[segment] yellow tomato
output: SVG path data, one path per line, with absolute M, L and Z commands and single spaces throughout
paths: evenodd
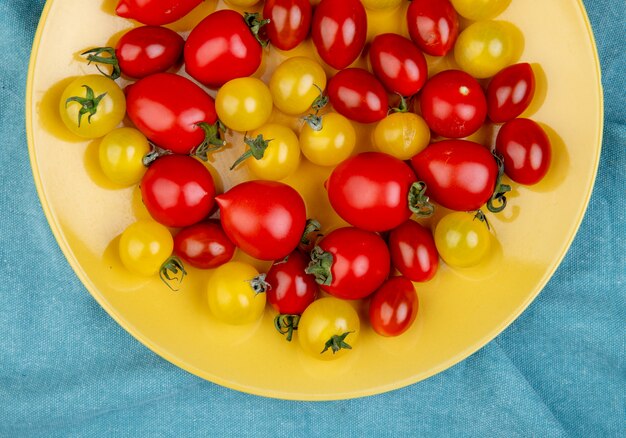
M 386 153 L 402 160 L 408 160 L 428 146 L 430 139 L 430 129 L 423 118 L 413 113 L 405 112 L 397 112 L 389 115 L 378 123 L 373 133 L 373 141 L 375 146 L 382 152 Z
M 251 77 L 232 79 L 222 86 L 217 93 L 216 100 L 216 110 L 219 118 L 227 127 L 236 131 L 244 132 L 259 128 L 268 120 L 271 115 L 273 106 L 272 97 L 268 88 L 261 80 Z
M 402 0 L 361 0 L 361 2 L 366 8 L 374 10 L 379 9 L 385 9 L 392 8 L 396 7 L 402 3 Z
M 506 24 L 496 21 L 483 21 L 472 24 L 460 34 L 455 45 L 454 54 L 455 60 L 462 69 L 476 78 L 487 78 L 493 76 L 501 70 L 514 62 L 515 53 L 514 48 L 514 37 Z
M 275 106 L 284 113 L 294 115 L 303 113 L 309 110 L 314 101 L 318 98 L 326 86 L 326 75 L 322 67 L 315 61 L 309 58 L 303 57 L 294 57 L 286 60 L 277 67 L 272 76 L 269 85 Z
M 322 116 L 322 128 L 316 131 L 309 124 L 305 124 L 300 134 L 300 145 L 302 152 L 308 160 L 315 164 L 323 166 L 335 166 L 350 156 L 356 144 L 356 132 L 351 122 L 343 116 L 337 113 L 329 113 Z
M 491 246 L 491 237 L 486 224 L 474 216 L 474 214 L 465 212 L 453 212 L 443 217 L 436 226 L 434 235 L 435 243 L 438 252 L 444 261 L 451 267 L 470 267 L 478 264 L 486 257 L 490 250 Z
M 130 271 L 139 275 L 150 276 L 157 274 L 171 255 L 173 250 L 173 239 L 169 231 L 165 226 L 153 221 L 141 220 L 130 225 L 122 234 L 119 243 L 119 255 L 124 266 Z
M 129 186 L 138 183 L 141 179 L 147 169 L 143 164 L 143 158 L 151 149 L 147 139 L 141 132 L 133 128 L 125 127 L 115 129 L 108 134 L 101 140 L 99 148 L 99 160 L 102 171 L 112 182 L 125 186 Z
M 504 11 L 509 5 L 511 0 L 451 0 L 452 3 L 456 11 L 462 16 L 468 19 L 476 21 L 492 19 Z

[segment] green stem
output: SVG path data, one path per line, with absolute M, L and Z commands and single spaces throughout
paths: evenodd
M 87 60 L 89 65 L 92 63 L 96 63 L 96 67 L 101 74 L 113 80 L 118 79 L 121 75 L 121 71 L 115 49 L 111 47 L 99 47 L 98 48 L 90 49 L 80 54 L 83 55 L 87 55 Z M 99 64 L 103 64 L 111 67 L 113 72 L 109 73 L 102 70 Z
M 266 278 L 266 274 L 260 274 L 260 275 L 250 280 L 248 280 L 248 282 L 254 291 L 256 296 L 257 295 L 263 293 L 265 293 L 270 287 L 269 282 L 268 284 L 265 280 Z
M 253 139 L 246 137 L 244 139 L 245 144 L 250 148 L 234 162 L 230 169 L 231 170 L 235 169 L 241 163 L 251 157 L 253 157 L 257 160 L 262 159 L 267 148 L 272 139 L 265 140 L 262 134 L 260 134 L 255 138 Z
M 205 138 L 202 143 L 193 150 L 191 154 L 196 156 L 204 161 L 208 161 L 208 154 L 222 149 L 226 143 L 221 136 L 224 129 L 223 124 L 218 120 L 216 123 L 212 124 L 201 122 L 196 125 L 205 132 Z
M 305 271 L 308 274 L 314 275 L 318 284 L 327 286 L 331 285 L 333 279 L 331 270 L 334 259 L 333 255 L 329 252 L 327 252 L 318 246 L 317 246 L 312 249 L 310 256 L 311 260 Z
M 481 222 L 485 223 L 486 226 L 488 230 L 491 230 L 490 224 L 486 216 L 482 210 L 478 209 L 475 213 L 474 218 L 474 220 L 478 220 Z
M 269 40 L 265 39 L 261 39 L 260 34 L 262 27 L 270 23 L 270 19 L 261 19 L 261 15 L 258 13 L 252 13 L 244 12 L 244 19 L 247 25 L 254 36 L 261 45 L 262 47 L 266 47 L 269 43 Z
M 301 245 L 306 246 L 310 245 L 312 240 L 309 236 L 314 233 L 316 233 L 316 238 L 320 236 L 319 231 L 321 230 L 321 226 L 320 222 L 315 219 L 308 219 L 306 223 L 305 229 L 302 235 L 300 242 Z
M 172 285 L 173 282 L 178 287 L 182 282 L 187 273 L 182 262 L 179 258 L 175 256 L 171 256 L 163 263 L 160 269 L 160 278 L 170 289 L 174 291 L 180 290 Z
M 154 161 L 163 156 L 170 155 L 173 153 L 168 150 L 159 147 L 152 143 L 150 143 L 151 147 L 151 151 L 144 155 L 142 162 L 145 167 L 149 167 Z
M 106 92 L 96 97 L 93 91 L 93 89 L 86 85 L 82 85 L 86 90 L 86 97 L 75 96 L 67 99 L 65 103 L 66 108 L 71 102 L 76 102 L 80 104 L 81 108 L 78 114 L 78 127 L 82 126 L 81 125 L 81 120 L 83 115 L 88 114 L 88 123 L 91 123 L 91 117 L 97 113 L 98 106 L 101 100 L 106 96 Z
M 321 110 L 328 105 L 329 101 L 329 97 L 325 95 L 323 90 L 316 84 L 312 85 L 319 91 L 319 95 L 313 102 L 311 106 L 312 109 L 314 110 L 316 114 Z
M 339 335 L 333 335 L 325 344 L 325 348 L 319 353 L 322 354 L 330 348 L 332 350 L 333 354 L 337 353 L 340 349 L 353 349 L 346 341 L 345 343 L 345 338 L 354 331 L 349 331 Z
M 498 174 L 493 194 L 487 203 L 488 210 L 494 213 L 498 213 L 504 210 L 507 204 L 507 199 L 505 195 L 512 190 L 511 186 L 501 182 L 504 175 L 504 164 L 502 156 L 494 152 L 493 155 L 496 161 L 498 168 Z
M 280 314 L 275 317 L 274 321 L 274 325 L 278 332 L 286 336 L 286 340 L 290 342 L 292 340 L 293 332 L 298 329 L 298 324 L 300 319 L 299 315 L 284 314 Z
M 429 202 L 429 197 L 425 195 L 427 188 L 426 183 L 420 181 L 413 184 L 410 189 L 408 197 L 409 209 L 419 217 L 430 217 L 434 212 L 435 208 L 433 204 Z
M 316 114 L 310 114 L 306 116 L 301 119 L 308 124 L 311 128 L 312 129 L 317 132 L 321 131 L 323 128 L 323 124 L 322 117 Z
M 403 96 L 399 94 L 398 95 L 400 98 L 400 102 L 398 106 L 390 108 L 388 114 L 393 113 L 403 113 L 408 112 L 408 104 L 407 99 Z

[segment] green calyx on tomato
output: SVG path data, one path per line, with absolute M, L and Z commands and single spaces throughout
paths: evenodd
M 266 277 L 266 274 L 261 274 L 256 277 L 250 280 L 248 280 L 248 282 L 252 288 L 255 293 L 255 295 L 258 295 L 266 292 L 269 286 L 269 284 L 265 281 Z
M 82 85 L 86 90 L 86 97 L 75 96 L 68 98 L 65 103 L 66 107 L 68 106 L 70 102 L 77 102 L 82 106 L 78 114 L 78 127 L 80 127 L 82 118 L 84 114 L 89 114 L 87 119 L 88 123 L 91 123 L 91 117 L 97 113 L 98 106 L 101 100 L 105 97 L 107 93 L 103 93 L 96 97 L 94 93 L 92 88 L 87 85 Z
M 502 183 L 502 178 L 504 174 L 504 162 L 502 156 L 496 153 L 493 154 L 498 167 L 498 173 L 494 193 L 487 203 L 488 210 L 494 213 L 498 213 L 504 210 L 507 204 L 506 193 L 512 190 L 511 186 Z
M 329 102 L 329 98 L 319 86 L 315 84 L 312 85 L 318 89 L 320 94 L 313 102 L 310 108 L 316 112 L 303 117 L 302 120 L 306 123 L 315 131 L 321 131 L 323 127 L 322 117 L 319 114 L 320 111 L 327 106 Z
M 325 344 L 325 348 L 319 353 L 322 354 L 331 348 L 333 355 L 342 349 L 353 349 L 344 339 L 353 331 L 349 331 L 339 335 L 333 335 Z
M 244 20 L 250 29 L 250 30 L 256 39 L 261 45 L 263 47 L 267 47 L 270 41 L 266 39 L 261 39 L 260 35 L 259 35 L 262 27 L 270 23 L 270 19 L 261 19 L 261 15 L 258 13 L 252 13 L 244 12 Z
M 253 157 L 257 160 L 261 160 L 264 156 L 266 150 L 269 144 L 273 139 L 264 140 L 262 133 L 255 138 L 254 139 L 246 137 L 244 139 L 245 144 L 250 148 L 246 152 L 237 159 L 230 168 L 231 172 L 233 170 L 240 164 L 251 157 Z
M 429 201 L 429 197 L 425 195 L 427 188 L 426 184 L 422 181 L 418 181 L 411 186 L 408 197 L 409 203 L 409 209 L 419 217 L 430 217 L 434 212 L 435 208 L 433 204 Z
M 225 127 L 219 119 L 216 123 L 212 124 L 201 122 L 197 124 L 205 133 L 205 140 L 193 150 L 191 154 L 196 156 L 204 161 L 208 161 L 208 154 L 220 150 L 226 143 L 221 133 L 225 131 Z
M 161 279 L 172 291 L 178 291 L 178 288 L 187 274 L 181 259 L 176 256 L 171 256 L 162 264 L 159 273 Z
M 96 67 L 101 74 L 113 80 L 118 79 L 121 75 L 121 70 L 115 48 L 111 47 L 96 47 L 98 48 L 91 49 L 81 53 L 81 56 L 87 55 L 88 66 L 89 65 L 96 62 Z M 111 73 L 108 73 L 101 68 L 99 64 L 109 65 L 112 69 Z
M 334 261 L 333 255 L 329 252 L 327 252 L 318 246 L 317 246 L 311 251 L 310 258 L 311 256 L 311 261 L 305 271 L 308 274 L 314 275 L 317 283 L 321 285 L 330 286 L 332 282 L 332 275 L 331 268 Z
M 389 110 L 388 114 L 395 113 L 404 113 L 408 112 L 409 106 L 406 98 L 400 94 L 397 95 L 400 97 L 400 101 L 397 107 L 393 107 Z
M 315 219 L 308 219 L 301 239 L 300 244 L 305 247 L 311 245 L 312 241 L 317 239 L 322 234 L 318 232 L 321 230 L 321 223 Z M 316 235 L 313 238 L 312 235 Z
M 300 319 L 300 315 L 280 314 L 275 317 L 274 321 L 274 325 L 277 331 L 283 335 L 285 335 L 286 341 L 291 342 L 293 335 L 293 331 L 297 330 L 299 321 Z

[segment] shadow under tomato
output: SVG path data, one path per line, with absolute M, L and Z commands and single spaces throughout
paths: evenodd
M 571 170 L 570 165 L 570 156 L 564 141 L 556 131 L 549 126 L 541 122 L 537 122 L 545 132 L 550 141 L 552 157 L 550 166 L 544 178 L 539 183 L 526 187 L 533 192 L 551 192 L 561 185 L 563 181 Z
M 62 120 L 59 112 L 60 108 L 60 102 L 64 89 L 77 77 L 68 77 L 54 84 L 46 91 L 41 100 L 37 105 L 37 114 L 44 129 L 55 137 L 65 142 L 76 143 L 84 142 L 85 138 L 74 135 L 65 125 Z
M 545 101 L 548 89 L 548 80 L 544 70 L 540 64 L 532 62 L 531 67 L 535 77 L 535 90 L 533 98 L 528 108 L 522 113 L 520 117 L 527 118 L 533 115 L 541 108 Z
M 97 139 L 90 142 L 86 147 L 83 161 L 86 172 L 94 183 L 101 188 L 108 190 L 116 190 L 123 189 L 124 186 L 115 183 L 108 179 L 106 175 L 102 171 L 99 160 L 99 147 L 101 140 Z
M 102 264 L 107 268 L 106 279 L 106 283 L 113 285 L 116 291 L 127 292 L 132 292 L 139 291 L 152 281 L 153 277 L 146 277 L 134 274 L 128 271 L 122 263 L 119 254 L 119 246 L 121 235 L 118 235 L 111 241 L 102 254 Z

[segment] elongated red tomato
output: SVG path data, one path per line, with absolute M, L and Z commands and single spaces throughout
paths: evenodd
M 474 142 L 463 140 L 448 140 L 432 144 L 411 159 L 411 163 L 418 179 L 424 182 L 427 187 L 426 193 L 432 200 L 449 209 L 461 211 L 472 211 L 481 208 L 492 196 L 496 187 L 498 172 L 498 167 L 495 159 L 486 147 Z
M 183 17 L 202 2 L 202 0 L 120 0 L 116 9 L 116 14 L 121 17 L 133 19 L 148 25 L 162 25 L 171 23 Z
M 195 267 L 201 269 L 212 269 L 222 265 L 231 260 L 234 254 L 235 246 L 228 238 L 217 220 L 204 221 L 185 228 L 180 231 L 174 238 L 174 252 L 186 262 Z
M 428 77 L 427 63 L 423 54 L 411 41 L 397 34 L 388 33 L 376 36 L 370 45 L 369 56 L 373 72 L 389 92 L 398 93 L 404 96 L 412 96 L 421 90 Z
M 316 299 L 319 288 L 314 276 L 305 272 L 310 260 L 308 256 L 297 250 L 289 255 L 286 260 L 275 261 L 268 272 L 265 281 L 269 286 L 266 292 L 266 299 L 279 314 L 290 315 L 301 315 L 304 310 Z
M 374 75 L 365 70 L 358 68 L 349 68 L 339 72 L 329 81 L 327 89 L 330 102 L 336 111 L 351 120 L 362 123 L 372 123 L 381 120 L 387 115 L 389 103 L 387 94 L 383 86 Z
M 316 8 L 313 17 L 311 33 L 314 44 L 320 57 L 330 66 L 339 70 L 346 68 L 358 58 L 365 45 L 367 34 L 367 18 L 365 9 L 359 0 L 322 0 Z
M 444 56 L 453 48 L 459 32 L 459 26 L 458 15 L 449 0 L 412 0 L 407 11 L 407 20 L 409 33 L 412 40 L 421 50 L 430 55 L 437 56 Z
M 424 282 L 433 278 L 437 271 L 439 263 L 439 258 L 432 233 L 431 231 L 413 220 L 408 220 L 390 232 L 388 242 L 392 263 L 397 270 L 411 281 L 420 282 Z
M 266 0 L 263 11 L 263 17 L 270 20 L 265 29 L 270 42 L 275 47 L 282 50 L 290 50 L 296 47 L 305 40 L 308 35 L 311 26 L 312 10 L 311 4 L 309 0 Z
M 312 261 L 306 271 L 315 276 L 318 283 L 323 290 L 338 298 L 347 299 L 360 299 L 368 296 L 381 286 L 388 276 L 390 268 L 390 259 L 387 247 L 382 239 L 378 234 L 351 227 L 347 227 L 334 230 L 323 238 L 311 254 Z
M 306 225 L 306 209 L 303 199 L 296 190 L 286 184 L 270 181 L 249 181 L 237 185 L 216 198 L 220 210 L 222 227 L 230 239 L 238 247 L 246 253 L 258 259 L 265 260 L 277 260 L 282 259 L 291 253 L 298 245 Z
M 372 297 L 369 308 L 369 317 L 370 323 L 375 332 L 382 336 L 397 336 L 407 331 L 413 323 L 417 315 L 419 304 L 418 298 L 414 286 L 410 280 L 405 277 L 391 277 L 376 291 Z
M 171 73 L 159 73 L 143 78 L 126 88 L 127 114 L 135 126 L 149 139 L 157 145 L 176 153 L 188 154 L 205 140 L 208 135 L 199 124 L 214 125 L 218 119 L 213 98 L 197 85 L 188 79 Z
M 494 76 L 487 88 L 488 116 L 493 122 L 500 123 L 509 121 L 521 115 L 528 107 L 533 99 L 535 88 L 535 76 L 529 63 L 521 63 L 507 67 Z
M 201 83 L 211 88 L 218 88 L 233 79 L 252 75 L 260 67 L 262 56 L 262 47 L 249 28 L 242 15 L 232 10 L 219 10 L 209 15 L 198 24 L 188 36 L 184 49 L 185 69 L 188 74 Z

